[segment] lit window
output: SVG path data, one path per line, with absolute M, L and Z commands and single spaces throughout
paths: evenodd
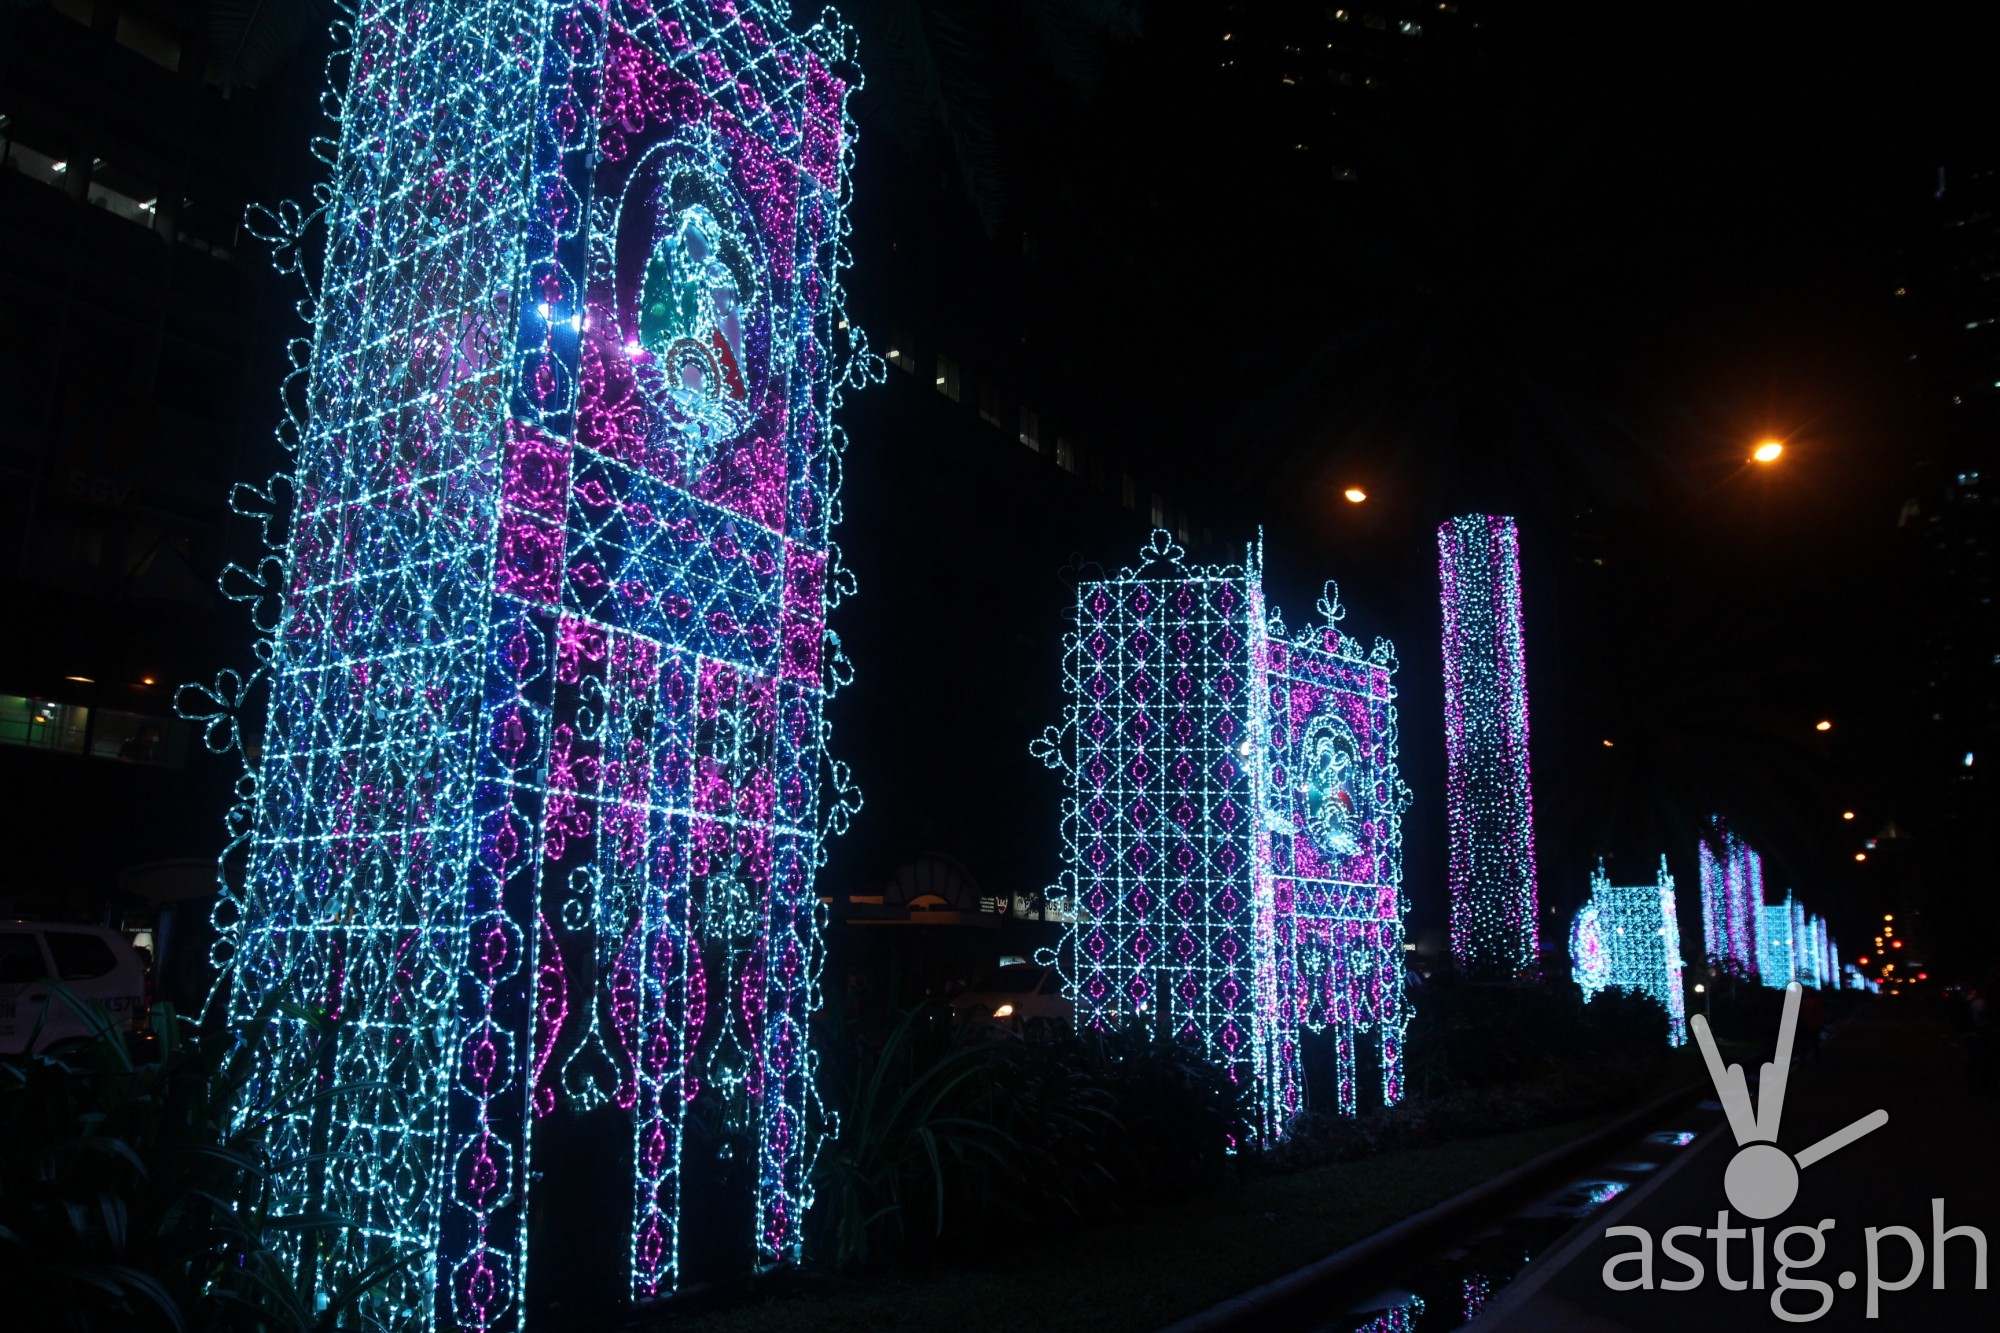
M 956 361 L 940 352 L 936 358 L 936 373 L 934 384 L 939 392 L 954 402 L 960 401 L 960 386 L 959 371 Z
M 1065 437 L 1058 435 L 1056 439 L 1055 454 L 1057 465 L 1066 472 L 1074 473 L 1077 469 L 1077 458 L 1075 446 Z
M 90 708 L 48 700 L 0 694 L 0 743 L 82 755 L 88 730 Z
M 1151 522 L 1156 527 L 1166 527 L 1166 521 L 1167 507 L 1162 496 L 1156 492 L 1151 496 Z
M 887 356 L 888 360 L 907 373 L 914 373 L 915 365 L 915 356 L 911 339 L 906 331 L 898 331 L 893 338 Z
M 996 429 L 1002 427 L 1001 402 L 998 386 L 990 377 L 981 376 L 979 390 L 979 414 L 982 420 Z
M 1038 414 L 1032 409 L 1024 405 L 1019 410 L 1019 442 L 1037 453 L 1041 451 Z

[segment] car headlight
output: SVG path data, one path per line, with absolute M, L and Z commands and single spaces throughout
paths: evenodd
M 1015 1008 L 1012 1003 L 1003 1003 L 994 1011 L 993 1016 L 996 1019 L 1002 1019 L 1007 1018 L 1013 1015 Z

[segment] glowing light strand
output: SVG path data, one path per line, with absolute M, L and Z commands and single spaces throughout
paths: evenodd
M 1518 534 L 1512 517 L 1470 514 L 1442 523 L 1437 533 L 1441 590 L 1452 952 L 1461 967 L 1474 972 L 1516 976 L 1536 965 L 1539 952 L 1538 898 Z
M 533 1122 L 567 1108 L 618 1107 L 633 1132 L 634 1196 L 624 1218 L 575 1220 L 630 1230 L 630 1296 L 655 1297 L 679 1281 L 683 1124 L 698 1098 L 754 1143 L 754 1230 L 739 1243 L 761 1263 L 797 1258 L 817 1144 L 829 1127 L 806 1038 L 822 957 L 814 872 L 860 802 L 843 766 L 826 757 L 825 698 L 852 677 L 826 616 L 854 587 L 828 534 L 839 516 L 841 396 L 884 373 L 842 314 L 854 72 L 850 34 L 831 14 L 794 36 L 782 5 L 375 0 L 348 15 L 328 75 L 336 137 L 314 144 L 331 175 L 312 206 L 252 211 L 282 270 L 312 277 L 279 434 L 292 470 L 232 493 L 231 508 L 260 522 L 270 554 L 221 580 L 263 632 L 249 676 L 227 671 L 176 700 L 217 750 L 236 749 L 260 689 L 268 691 L 263 747 L 229 815 L 215 910 L 232 1017 L 241 1022 L 271 999 L 319 1006 L 333 1021 L 327 1032 L 281 1017 L 255 1052 L 257 1086 L 311 1078 L 343 1089 L 272 1124 L 277 1212 L 338 1214 L 358 1225 L 279 1250 L 328 1291 L 395 1250 L 419 1255 L 370 1295 L 374 1314 L 425 1327 L 489 1330 L 523 1323 Z
M 1322 622 L 1291 636 L 1263 600 L 1261 546 L 1252 546 L 1242 566 L 1190 566 L 1167 532 L 1156 530 L 1138 565 L 1078 582 L 1074 629 L 1064 637 L 1065 719 L 1035 743 L 1036 755 L 1070 779 L 1060 818 L 1069 867 L 1048 896 L 1073 918 L 1057 956 L 1081 1026 L 1107 1031 L 1136 1021 L 1202 1046 L 1209 1057 L 1255 1089 L 1256 1134 L 1275 1139 L 1303 1105 L 1299 1044 L 1302 1032 L 1331 1031 L 1336 1055 L 1336 1109 L 1352 1115 L 1358 1107 L 1359 1033 L 1374 1032 L 1383 1103 L 1402 1096 L 1404 898 L 1401 892 L 1401 816 L 1409 797 L 1398 771 L 1394 646 L 1379 638 L 1367 652 L 1337 627 L 1344 614 L 1331 583 L 1318 604 Z

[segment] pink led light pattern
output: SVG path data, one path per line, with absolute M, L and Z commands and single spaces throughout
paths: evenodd
M 1686 1042 L 1685 998 L 1675 884 L 1662 855 L 1654 883 L 1634 886 L 1612 886 L 1601 860 L 1591 876 L 1591 894 L 1573 920 L 1570 938 L 1572 975 L 1587 1002 L 1607 987 L 1648 995 L 1659 1002 L 1668 1016 L 1668 1043 L 1676 1047 Z
M 316 209 L 281 208 L 252 219 L 311 290 L 282 437 L 292 469 L 231 499 L 263 524 L 272 555 L 223 579 L 264 631 L 257 671 L 181 692 L 216 749 L 236 748 L 251 690 L 269 687 L 265 742 L 230 819 L 217 910 L 233 1018 L 246 1019 L 269 997 L 322 1006 L 336 1021 L 326 1035 L 284 1019 L 257 1054 L 259 1081 L 354 1084 L 275 1124 L 274 1211 L 354 1220 L 285 1252 L 324 1293 L 398 1250 L 416 1255 L 370 1295 L 367 1316 L 385 1325 L 483 1331 L 524 1325 L 536 1129 L 588 1111 L 619 1135 L 597 1158 L 632 1180 L 593 1215 L 548 1219 L 629 1248 L 629 1299 L 672 1293 L 696 1208 L 749 1219 L 717 1243 L 750 1267 L 797 1259 L 817 1148 L 829 1128 L 806 1035 L 823 955 L 814 873 L 860 799 L 826 747 L 825 699 L 852 676 L 827 617 L 854 585 L 836 549 L 843 393 L 883 373 L 844 318 L 852 37 L 831 13 L 795 34 L 786 6 L 745 0 L 363 0 L 342 26 L 327 185 Z
M 1539 950 L 1538 898 L 1518 534 L 1512 517 L 1470 514 L 1442 524 L 1437 533 L 1441 589 L 1452 951 L 1461 968 L 1480 974 L 1516 975 L 1535 965 Z
M 1758 979 L 1761 974 L 1758 945 L 1765 893 L 1762 860 L 1755 850 L 1729 830 L 1720 816 L 1712 817 L 1698 842 L 1697 853 L 1701 888 L 1706 958 L 1711 967 L 1745 979 Z
M 1243 566 L 1190 566 L 1167 532 L 1155 531 L 1139 565 L 1078 584 L 1074 628 L 1064 640 L 1065 718 L 1036 745 L 1037 755 L 1070 778 L 1061 818 L 1070 866 L 1050 895 L 1074 914 L 1058 957 L 1081 1025 L 1105 1031 L 1138 1022 L 1194 1043 L 1256 1092 L 1257 1134 L 1275 1139 L 1304 1104 L 1299 1047 L 1301 1031 L 1332 1031 L 1339 1111 L 1356 1112 L 1361 1062 L 1357 1034 L 1374 1033 L 1382 1102 L 1401 1099 L 1404 1025 L 1400 819 L 1409 797 L 1398 771 L 1394 648 L 1384 639 L 1365 651 L 1337 627 L 1344 614 L 1330 583 L 1320 605 L 1322 622 L 1290 637 L 1262 594 L 1262 548 L 1252 547 Z

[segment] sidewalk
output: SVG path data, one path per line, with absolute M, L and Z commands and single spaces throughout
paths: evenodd
M 1589 1238 L 1551 1252 L 1501 1292 L 1474 1329 L 1596 1333 L 1601 1330 L 1779 1329 L 1794 1327 L 1773 1314 L 1770 1303 L 1779 1275 L 1772 1242 L 1783 1228 L 1834 1220 L 1819 1264 L 1793 1269 L 1790 1281 L 1831 1283 L 1832 1307 L 1811 1325 L 1817 1330 L 2000 1327 L 2000 1303 L 1991 1285 L 2000 1237 L 2000 1104 L 1967 1095 L 1961 1050 L 1948 1031 L 1907 1007 L 1882 1004 L 1845 1027 L 1824 1050 L 1822 1064 L 1793 1070 L 1779 1145 L 1793 1154 L 1878 1107 L 1890 1114 L 1887 1126 L 1819 1161 L 1800 1175 L 1797 1200 L 1765 1225 L 1763 1290 L 1726 1290 L 1716 1278 L 1716 1240 L 1682 1235 L 1676 1244 L 1702 1261 L 1706 1276 L 1693 1291 L 1613 1291 L 1604 1282 L 1605 1263 L 1638 1248 L 1632 1237 L 1603 1238 L 1607 1226 L 1641 1226 L 1654 1237 L 1654 1279 L 1685 1280 L 1683 1263 L 1660 1255 L 1659 1239 L 1672 1226 L 1716 1227 L 1718 1211 L 1727 1207 L 1723 1178 L 1735 1147 L 1726 1129 L 1650 1192 L 1591 1221 Z M 1925 1267 L 1909 1290 L 1882 1292 L 1878 1320 L 1866 1319 L 1865 1227 L 1907 1226 L 1924 1239 Z M 1942 1197 L 1946 1227 L 1975 1226 L 1987 1236 L 1989 1290 L 1974 1290 L 1973 1242 L 1956 1238 L 1947 1249 L 1947 1291 L 1930 1290 L 1931 1199 Z M 1905 1244 L 1892 1236 L 1881 1241 L 1879 1272 L 1888 1283 L 1901 1279 L 1911 1262 Z M 1752 1275 L 1748 1237 L 1729 1242 L 1729 1275 L 1740 1283 Z M 1785 1295 L 1786 1308 L 1800 1316 L 1823 1301 L 1813 1290 L 1795 1290 Z M 1803 1258 L 1813 1251 L 1809 1236 L 1788 1240 L 1789 1252 Z M 1851 1291 L 1836 1285 L 1844 1269 L 1857 1275 Z M 1618 1269 L 1621 1277 L 1637 1276 L 1636 1259 Z M 1734 1228 L 1752 1224 L 1732 1216 Z

